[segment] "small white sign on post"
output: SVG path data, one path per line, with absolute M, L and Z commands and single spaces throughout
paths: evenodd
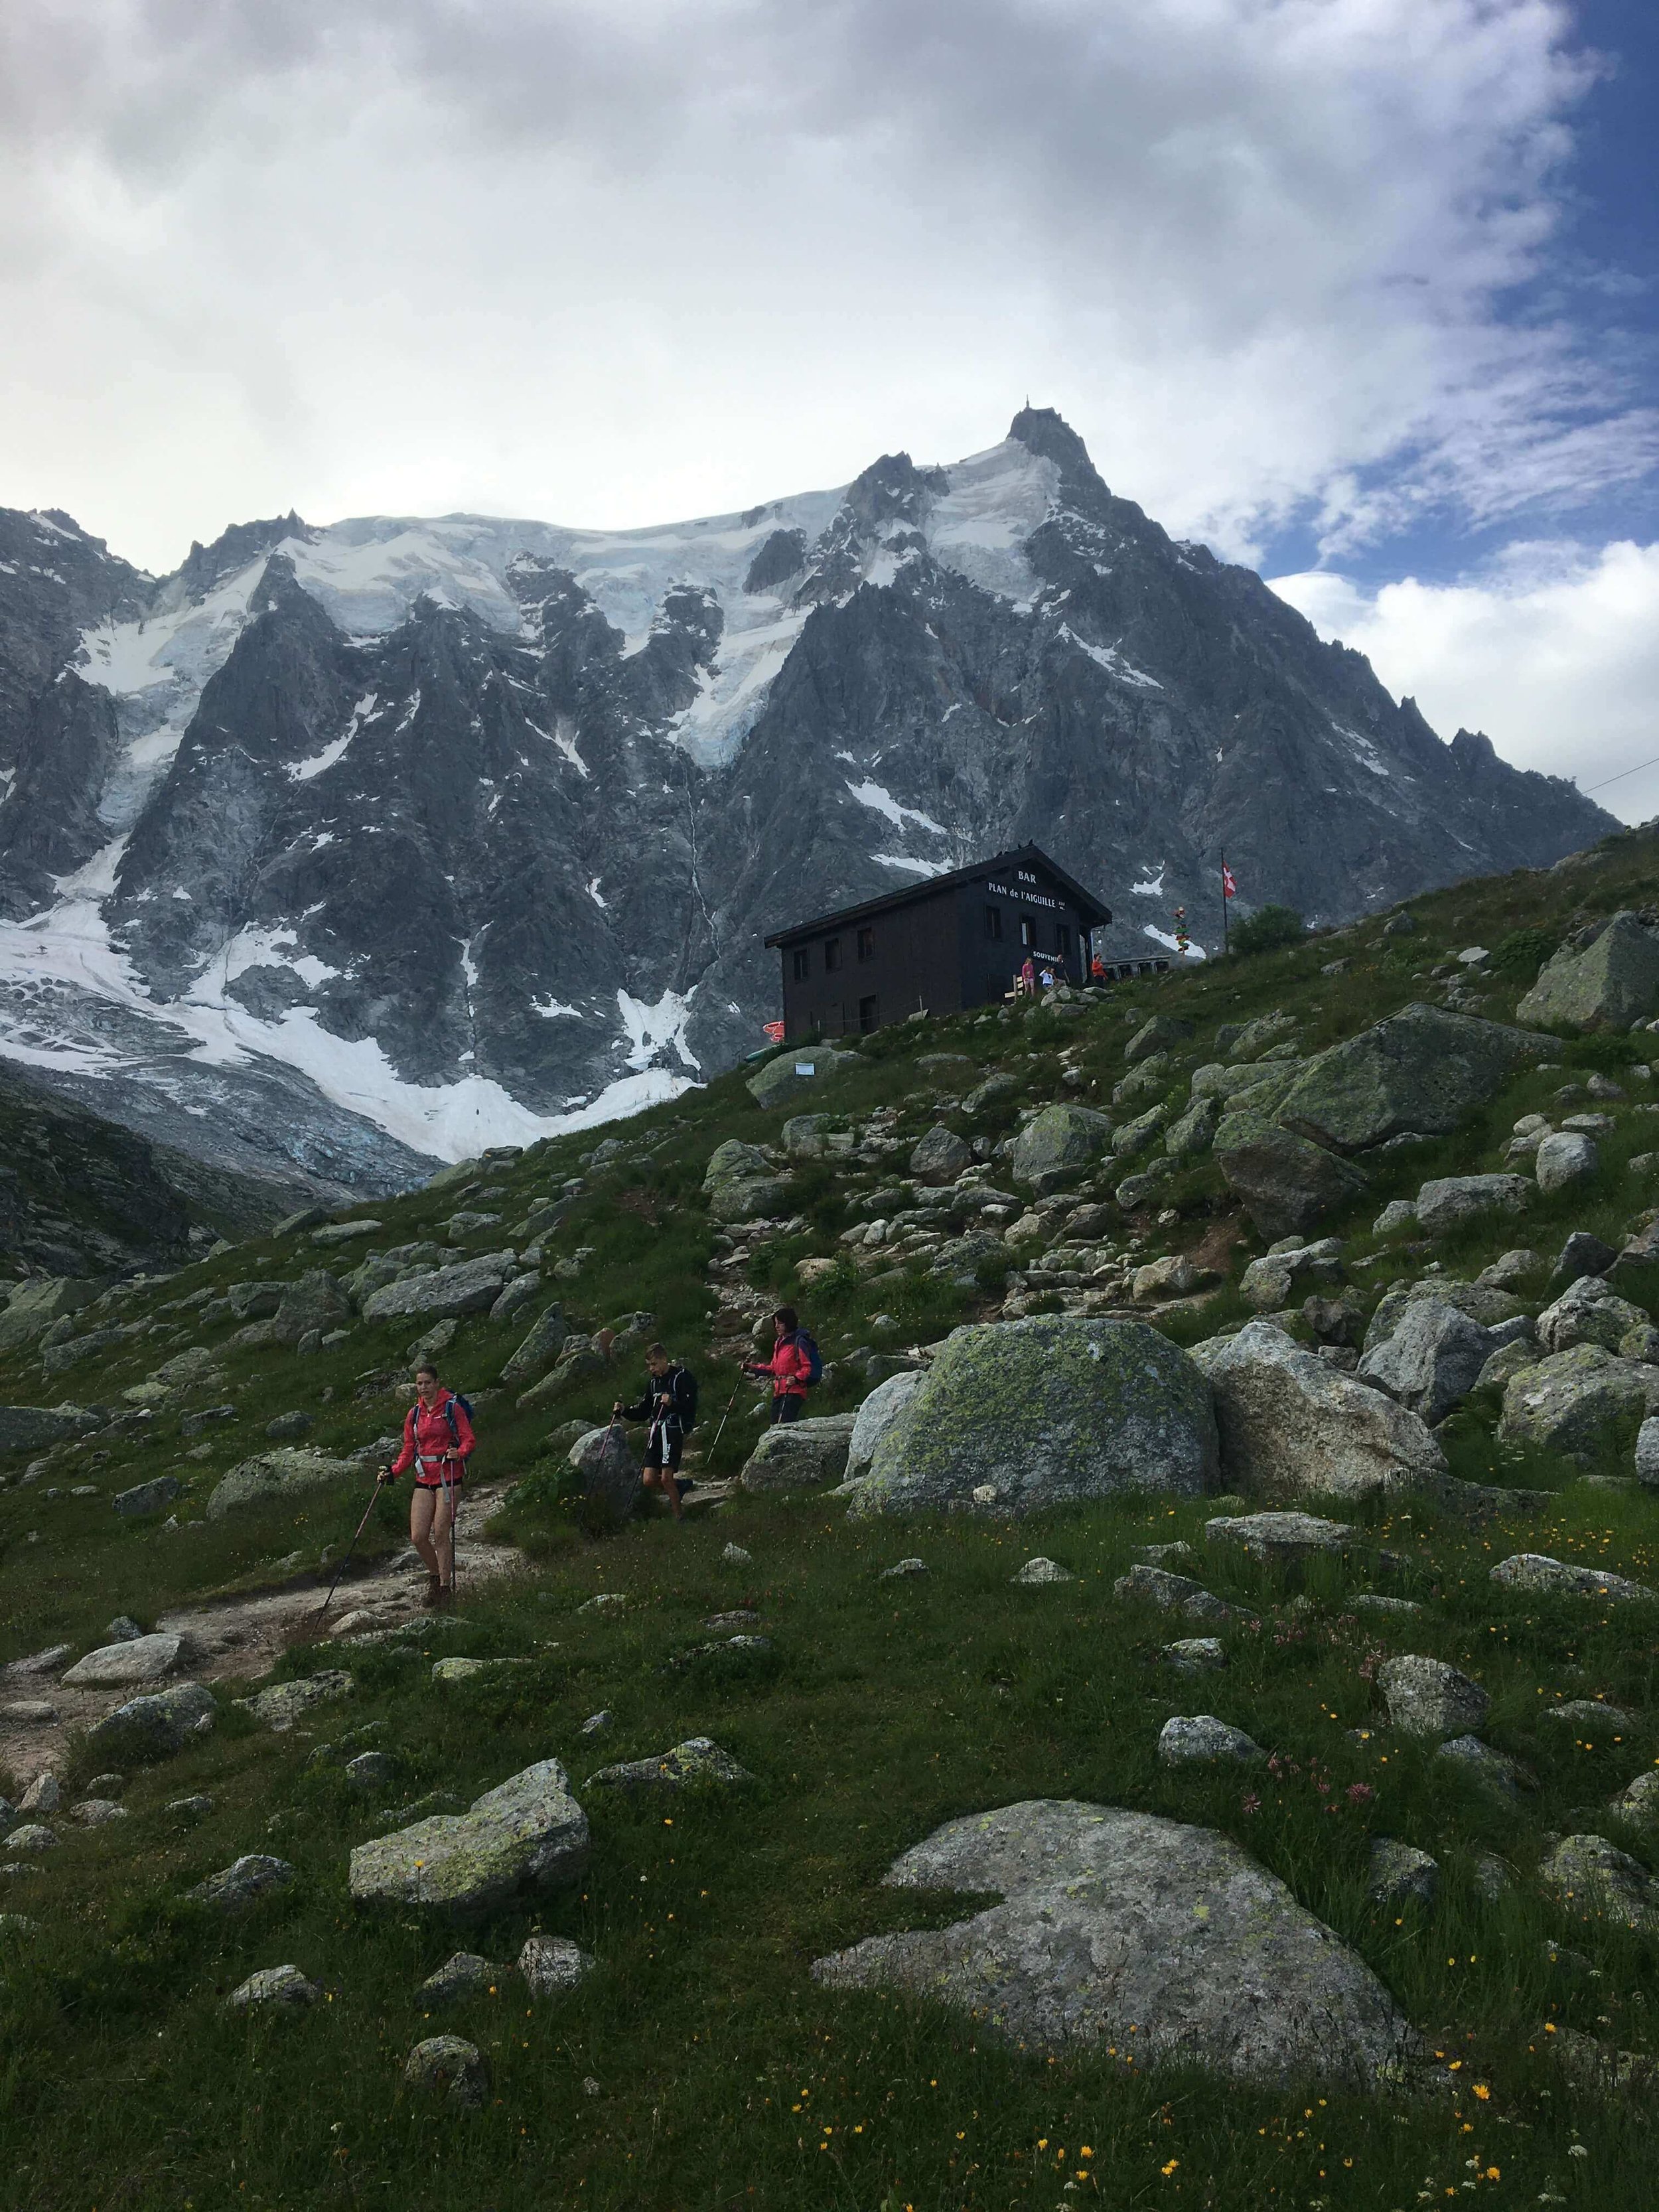
M 811 1061 L 798 1061 L 794 1065 L 794 1072 L 797 1076 L 810 1077 L 815 1075 L 815 1063 Z

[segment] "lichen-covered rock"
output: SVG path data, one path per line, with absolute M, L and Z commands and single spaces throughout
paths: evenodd
M 783 1124 L 781 1134 L 783 1147 L 791 1158 L 805 1159 L 848 1155 L 853 1152 L 857 1142 L 854 1133 L 832 1115 L 824 1114 L 806 1114 L 792 1117 Z
M 655 1790 L 681 1791 L 699 1787 L 729 1787 L 748 1783 L 754 1778 L 710 1738 L 698 1737 L 688 1740 L 659 1755 L 607 1765 L 589 1777 L 587 1787 L 618 1788 L 625 1791 Z
M 1245 1302 L 1259 1312 L 1281 1310 L 1303 1296 L 1340 1284 L 1344 1279 L 1340 1242 L 1333 1237 L 1267 1255 L 1250 1262 L 1240 1280 L 1240 1292 Z
M 1434 1179 L 1422 1185 L 1413 1203 L 1418 1224 L 1425 1234 L 1437 1237 L 1448 1234 L 1467 1223 L 1491 1213 L 1516 1214 L 1525 1209 L 1534 1188 L 1526 1177 L 1510 1174 L 1490 1173 Z
M 147 1762 L 171 1755 L 213 1726 L 217 1710 L 211 1692 L 197 1681 L 178 1682 L 165 1691 L 126 1701 L 92 1727 L 88 1736 L 88 1746 L 100 1754 L 127 1762 Z
M 1255 1321 L 1205 1355 L 1220 1436 L 1223 1474 L 1230 1486 L 1249 1497 L 1330 1496 L 1354 1499 L 1395 1490 L 1440 1484 L 1448 1473 L 1442 1449 L 1418 1416 L 1304 1349 L 1269 1323 Z
M 1659 1418 L 1650 1414 L 1642 1421 L 1636 1441 L 1634 1464 L 1637 1479 L 1646 1488 L 1659 1489 Z
M 256 1971 L 232 1991 L 225 2002 L 228 2009 L 299 2011 L 314 2004 L 324 1994 L 319 1985 L 309 1979 L 297 1966 L 291 1963 Z
M 1425 1655 L 1406 1654 L 1385 1662 L 1377 1677 L 1385 1701 L 1390 1725 L 1405 1734 L 1423 1738 L 1448 1738 L 1484 1727 L 1490 1705 L 1489 1697 L 1477 1682 L 1446 1662 Z
M 87 1654 L 60 1678 L 64 1686 L 72 1687 L 133 1686 L 162 1680 L 179 1665 L 186 1652 L 183 1638 L 176 1634 L 158 1633 L 118 1641 Z
M 1388 1911 L 1397 1911 L 1408 1903 L 1431 1906 L 1437 1895 L 1439 1870 L 1437 1862 L 1428 1853 L 1392 1837 L 1377 1837 L 1371 1844 L 1367 1893 L 1370 1900 Z
M 1650 1768 L 1638 1776 L 1610 1801 L 1609 1809 L 1626 1819 L 1644 1825 L 1659 1821 L 1659 1768 Z
M 1534 1159 L 1538 1190 L 1548 1195 L 1595 1176 L 1600 1165 L 1600 1153 L 1593 1137 L 1582 1131 L 1559 1130 L 1541 1139 Z
M 88 1434 L 103 1425 L 103 1417 L 79 1406 L 67 1403 L 51 1408 L 11 1406 L 0 1407 L 0 1452 L 42 1451 L 61 1443 Z
M 1641 1358 L 1650 1323 L 1646 1311 L 1617 1295 L 1605 1279 L 1590 1273 L 1577 1276 L 1560 1297 L 1537 1316 L 1536 1340 L 1541 1355 L 1549 1355 L 1583 1343 L 1594 1343 L 1629 1358 Z
M 854 1515 L 942 1509 L 1018 1514 L 1055 1504 L 1143 1490 L 1196 1497 L 1214 1487 L 1218 1451 L 1208 1388 L 1190 1358 L 1145 1322 L 1045 1317 L 958 1328 L 939 1351 L 918 1391 L 894 1418 L 877 1447 L 869 1474 L 852 1493 Z
M 518 1968 L 532 1998 L 550 1998 L 572 1990 L 595 1966 L 593 1957 L 568 1938 L 534 1935 L 526 1940 L 519 1954 Z
M 814 1964 L 814 1978 L 829 1988 L 899 1988 L 960 2009 L 1009 2042 L 1038 2053 L 1067 2056 L 1095 2047 L 1134 2052 L 1139 2067 L 1196 2063 L 1237 2079 L 1279 2084 L 1308 2077 L 1361 2088 L 1386 2086 L 1423 2052 L 1414 2032 L 1371 1971 L 1229 1838 L 1143 1813 L 1079 1802 L 1032 1801 L 949 1822 L 896 1862 L 886 1879 L 895 1887 L 1000 1893 L 1002 1903 L 947 1928 L 873 1937 Z
M 1238 1196 L 1255 1226 L 1269 1238 L 1310 1235 L 1328 1215 L 1354 1201 L 1366 1188 L 1363 1174 L 1339 1155 L 1261 1114 L 1236 1105 L 1218 1124 L 1213 1140 L 1214 1157 L 1227 1186 Z
M 1209 1096 L 1194 1097 L 1188 1107 L 1166 1129 L 1164 1140 L 1166 1153 L 1177 1159 L 1195 1156 L 1210 1148 L 1220 1118 L 1220 1101 Z
M 487 1310 L 499 1297 L 517 1256 L 510 1249 L 477 1255 L 462 1262 L 404 1277 L 373 1291 L 362 1304 L 363 1318 L 372 1322 L 411 1318 L 456 1318 Z
M 288 1862 L 270 1855 L 255 1853 L 240 1856 L 231 1865 L 211 1875 L 187 1893 L 192 1899 L 225 1912 L 240 1911 L 268 1894 L 289 1889 L 296 1879 L 295 1869 Z
M 1449 1304 L 1426 1297 L 1407 1305 L 1394 1334 L 1366 1352 L 1359 1362 L 1358 1374 L 1433 1425 L 1446 1417 L 1470 1392 L 1498 1346 L 1490 1330 Z
M 913 1148 L 908 1163 L 910 1175 L 925 1184 L 941 1187 L 954 1182 L 972 1162 L 973 1155 L 968 1144 L 952 1130 L 940 1123 L 927 1132 Z
M 1659 1010 L 1659 936 L 1645 927 L 1635 913 L 1625 909 L 1614 915 L 1589 947 L 1577 951 L 1564 946 L 1549 959 L 1516 1009 L 1519 1019 L 1569 1030 L 1620 1029 Z
M 1515 1760 L 1490 1746 L 1473 1734 L 1464 1734 L 1438 1744 L 1435 1755 L 1479 1783 L 1510 1796 L 1517 1796 L 1522 1787 L 1535 1787 L 1532 1777 Z
M 1650 1586 L 1599 1568 L 1560 1561 L 1544 1554 L 1522 1553 L 1504 1559 L 1489 1571 L 1489 1579 L 1499 1587 L 1533 1592 L 1584 1596 L 1620 1602 L 1639 1601 L 1654 1598 L 1656 1593 Z
M 1010 1580 L 1012 1585 L 1021 1587 L 1042 1587 L 1074 1583 L 1078 1577 L 1054 1560 L 1038 1554 L 1025 1561 Z
M 1424 1298 L 1451 1306 L 1483 1327 L 1498 1329 L 1505 1322 L 1525 1316 L 1522 1302 L 1509 1291 L 1484 1282 L 1471 1282 L 1450 1276 L 1428 1275 L 1419 1280 L 1393 1284 L 1379 1301 L 1366 1329 L 1364 1344 L 1368 1352 L 1397 1332 L 1407 1308 Z
M 1239 1546 L 1252 1557 L 1267 1561 L 1291 1562 L 1318 1555 L 1340 1555 L 1353 1542 L 1357 1532 L 1351 1525 L 1298 1511 L 1268 1511 L 1243 1516 L 1217 1516 L 1206 1522 L 1206 1540 Z
M 263 1727 L 277 1733 L 286 1732 L 303 1716 L 323 1705 L 351 1697 L 355 1692 L 354 1677 L 343 1669 L 325 1669 L 306 1677 L 270 1686 L 242 1702 L 250 1717 Z
M 239 1462 L 226 1473 L 210 1496 L 205 1511 L 209 1519 L 221 1519 L 246 1505 L 285 1498 L 347 1481 L 363 1482 L 363 1463 L 301 1446 L 280 1446 Z
M 570 1791 L 568 1775 L 560 1762 L 550 1759 L 533 1765 L 477 1798 L 464 1814 L 440 1814 L 357 1847 L 351 1852 L 349 1885 L 354 1899 L 415 1905 L 454 1916 L 483 1912 L 526 1887 L 550 1887 L 574 1880 L 586 1862 L 589 1843 L 588 1820 Z
M 1520 1066 L 1551 1054 L 1555 1041 L 1547 1036 L 1415 1002 L 1319 1055 L 1287 1094 L 1279 1110 L 1284 1125 L 1344 1152 L 1359 1152 L 1403 1133 L 1450 1134 L 1473 1109 L 1496 1097 Z
M 1639 1862 L 1597 1834 L 1568 1834 L 1547 1852 L 1538 1866 L 1540 1883 L 1571 1917 L 1586 1922 L 1601 1921 L 1649 1931 L 1659 1929 L 1659 1883 L 1651 1879 Z
M 115 1514 L 125 1518 L 138 1518 L 164 1509 L 179 1497 L 182 1486 L 176 1477 L 164 1474 L 117 1493 L 112 1502 Z
M 1162 1656 L 1165 1663 L 1178 1673 L 1192 1674 L 1223 1669 L 1228 1664 L 1225 1649 L 1218 1638 L 1206 1637 L 1180 1639 L 1162 1648 Z
M 455 1953 L 419 1985 L 416 1999 L 428 2008 L 446 2007 L 498 1988 L 507 1979 L 507 1970 L 501 1966 L 479 1954 L 464 1951 Z
M 1068 1103 L 1056 1103 L 1042 1109 L 1030 1121 L 1013 1140 L 1007 1165 L 1015 1181 L 1030 1184 L 1088 1165 L 1103 1153 L 1111 1136 L 1112 1126 L 1109 1117 L 1095 1110 Z
M 1613 1442 L 1621 1426 L 1638 1424 L 1646 1414 L 1659 1411 L 1659 1366 L 1617 1357 L 1596 1345 L 1581 1344 L 1540 1360 L 1511 1379 L 1505 1392 L 1498 1434 L 1501 1443 L 1530 1443 L 1571 1458 L 1590 1461 Z
M 1238 1610 L 1193 1579 L 1152 1564 L 1136 1564 L 1114 1583 L 1113 1596 L 1119 1601 L 1151 1603 L 1160 1610 L 1176 1612 L 1194 1621 L 1223 1622 L 1235 1618 Z
M 848 1413 L 775 1425 L 764 1431 L 738 1478 L 744 1490 L 757 1492 L 821 1487 L 840 1482 L 845 1474 L 856 1413 Z
M 1112 1154 L 1118 1159 L 1133 1159 L 1149 1149 L 1158 1138 L 1169 1117 L 1167 1107 L 1156 1103 L 1139 1115 L 1117 1127 L 1109 1140 Z
M 538 1376 L 558 1358 L 569 1333 L 560 1304 L 555 1301 L 538 1316 L 501 1370 L 502 1382 L 515 1382 L 521 1378 Z
M 1194 1033 L 1194 1024 L 1189 1021 L 1164 1015 L 1153 1015 L 1135 1031 L 1124 1048 L 1124 1057 L 1127 1063 L 1133 1065 L 1157 1053 L 1169 1050 L 1190 1039 Z
M 812 1091 L 835 1078 L 854 1071 L 865 1064 L 856 1052 L 839 1050 L 819 1045 L 810 1047 L 790 1047 L 763 1065 L 746 1082 L 749 1093 L 763 1109 L 770 1109 L 802 1093 Z
M 918 1369 L 890 1375 L 875 1387 L 857 1409 L 848 1447 L 845 1473 L 848 1480 L 860 1480 L 869 1469 L 879 1443 L 903 1407 L 908 1404 L 921 1387 L 922 1375 Z
M 404 2081 L 415 2094 L 467 2110 L 483 2106 L 491 2085 L 489 2063 L 477 2046 L 459 2037 L 443 2035 L 422 2040 L 412 2049 L 404 2068 Z
M 1223 1760 L 1243 1764 L 1255 1762 L 1267 1756 L 1259 1745 L 1244 1732 L 1212 1715 L 1174 1716 L 1164 1723 L 1158 1739 L 1157 1755 L 1164 1765 L 1207 1764 Z

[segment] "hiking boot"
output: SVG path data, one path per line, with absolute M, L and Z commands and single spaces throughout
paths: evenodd
M 447 1609 L 453 1604 L 454 1591 L 453 1583 L 439 1584 L 434 1602 L 434 1609 Z
M 426 1580 L 426 1587 L 422 1601 L 424 1609 L 435 1610 L 443 1601 L 443 1586 L 438 1575 L 434 1572 L 428 1572 Z

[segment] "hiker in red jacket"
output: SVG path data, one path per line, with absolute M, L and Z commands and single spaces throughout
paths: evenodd
M 793 1308 L 783 1307 L 774 1312 L 775 1346 L 772 1358 L 769 1361 L 744 1363 L 744 1371 L 756 1376 L 769 1375 L 773 1378 L 772 1423 L 775 1425 L 797 1420 L 805 1407 L 812 1362 L 798 1341 L 799 1317 Z
M 414 1468 L 415 1479 L 410 1512 L 410 1539 L 428 1568 L 427 1606 L 430 1610 L 453 1600 L 454 1571 L 453 1522 L 466 1460 L 475 1447 L 474 1433 L 465 1407 L 440 1381 L 435 1369 L 425 1364 L 416 1371 L 416 1400 L 405 1417 L 402 1449 L 398 1458 L 379 1478 L 384 1484 Z

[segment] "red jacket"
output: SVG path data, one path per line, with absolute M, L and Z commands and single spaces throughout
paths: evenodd
M 793 1337 L 787 1337 L 776 1343 L 772 1360 L 752 1362 L 756 1372 L 770 1374 L 774 1378 L 774 1397 L 806 1396 L 811 1370 L 810 1361 Z
M 445 1461 L 463 1462 L 474 1449 L 475 1438 L 468 1416 L 453 1394 L 445 1390 L 428 1410 L 417 1401 L 405 1416 L 402 1451 L 392 1467 L 394 1476 L 408 1471 L 418 1456 L 422 1462 Z M 456 1480 L 465 1472 L 464 1464 L 453 1464 L 447 1471 L 449 1480 Z M 417 1482 L 428 1480 L 424 1465 L 416 1472 Z M 440 1472 L 434 1465 L 430 1479 L 434 1483 L 440 1479 Z M 447 1409 L 453 1408 L 453 1427 Z

